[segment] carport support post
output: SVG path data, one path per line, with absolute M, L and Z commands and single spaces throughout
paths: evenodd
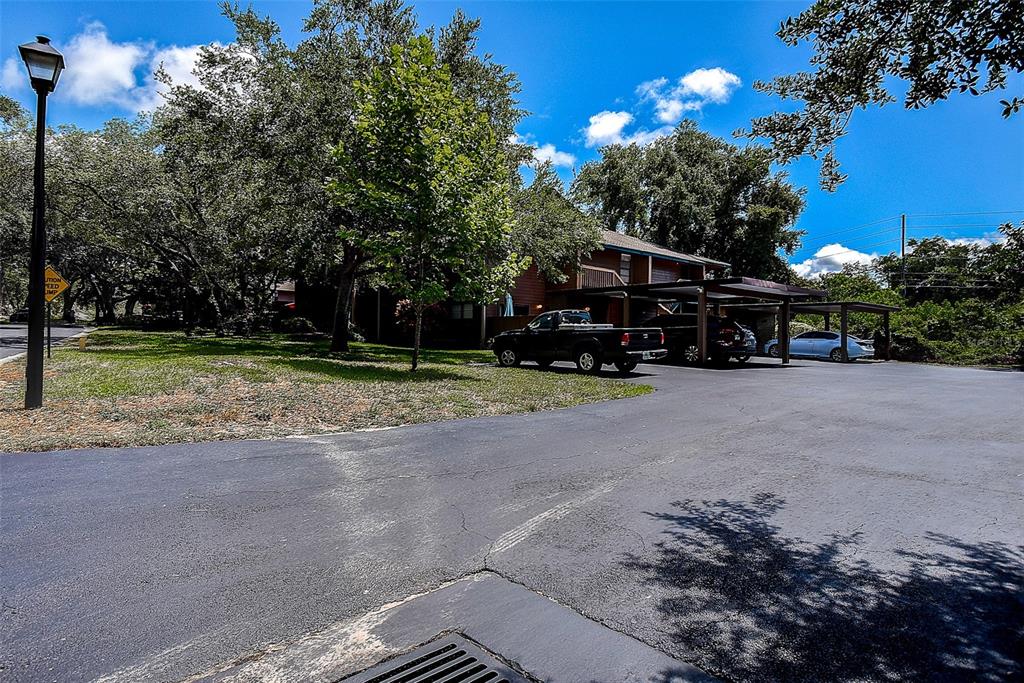
M 788 298 L 783 300 L 780 313 L 779 322 L 779 343 L 781 347 L 781 360 L 783 365 L 788 365 L 790 361 L 790 301 Z
M 841 304 L 840 334 L 841 348 L 841 355 L 843 362 L 849 361 L 847 343 L 848 345 L 848 310 L 846 304 Z
M 830 313 L 826 312 L 824 315 L 824 331 L 831 331 L 831 320 Z
M 631 297 L 627 292 L 623 299 L 623 327 L 630 327 L 630 311 Z
M 885 311 L 883 314 L 883 332 L 885 343 L 885 352 L 884 356 L 886 361 L 891 360 L 891 340 L 890 317 L 889 311 Z
M 705 288 L 699 287 L 697 297 L 697 344 L 699 359 L 699 363 L 703 365 L 706 361 L 707 355 L 707 293 Z

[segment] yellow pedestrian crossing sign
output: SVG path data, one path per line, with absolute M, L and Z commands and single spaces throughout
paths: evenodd
M 47 266 L 45 273 L 45 298 L 46 302 L 50 302 L 61 294 L 65 290 L 69 287 L 69 283 L 63 279 L 61 275 L 51 267 Z

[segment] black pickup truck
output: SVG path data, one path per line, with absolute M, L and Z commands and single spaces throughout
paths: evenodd
M 492 348 L 501 366 L 514 367 L 524 360 L 534 361 L 544 369 L 557 360 L 572 360 L 581 372 L 597 374 L 605 364 L 613 364 L 620 372 L 627 373 L 633 370 L 640 361 L 659 359 L 668 355 L 664 345 L 664 336 L 659 328 L 617 328 L 609 324 L 594 324 L 589 313 L 580 309 L 543 312 L 522 329 L 503 332 L 495 337 Z

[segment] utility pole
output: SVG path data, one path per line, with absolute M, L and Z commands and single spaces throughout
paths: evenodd
M 906 215 L 901 213 L 901 275 L 903 295 L 905 300 L 907 295 L 906 248 Z

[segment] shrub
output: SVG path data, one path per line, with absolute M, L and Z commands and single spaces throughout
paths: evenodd
M 318 332 L 315 326 L 309 319 L 299 316 L 286 318 L 280 321 L 279 325 L 282 332 L 296 334 L 310 334 Z

